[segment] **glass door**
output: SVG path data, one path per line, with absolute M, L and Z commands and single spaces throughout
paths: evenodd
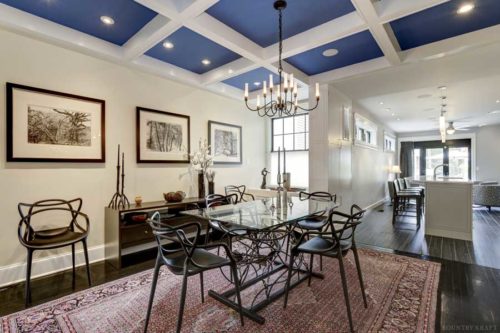
M 425 176 L 434 176 L 434 168 L 444 163 L 444 148 L 427 148 L 425 151 L 426 160 L 425 158 Z M 444 167 L 440 167 L 437 171 L 437 176 L 443 176 L 445 173 Z

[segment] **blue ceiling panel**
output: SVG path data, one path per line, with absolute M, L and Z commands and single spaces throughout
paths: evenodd
M 261 46 L 265 47 L 278 42 L 278 12 L 274 9 L 272 0 L 220 0 L 219 2 L 207 10 L 207 13 L 245 36 Z M 354 11 L 355 9 L 350 0 L 290 0 L 287 7 L 283 12 L 283 32 L 284 38 L 287 38 Z
M 393 30 L 402 50 L 406 50 L 427 44 L 485 28 L 495 25 L 500 24 L 500 0 L 484 0 L 468 1 L 476 6 L 473 10 L 464 14 L 458 14 L 457 11 L 465 2 L 462 0 L 453 0 L 428 9 L 399 19 L 390 23 Z
M 257 90 L 262 89 L 262 82 L 265 81 L 269 82 L 269 75 L 273 73 L 273 81 L 275 85 L 279 81 L 279 77 L 272 72 L 262 67 L 256 69 L 239 75 L 225 80 L 223 82 L 234 87 L 239 89 L 244 90 L 245 83 L 249 83 L 249 91 L 253 91 Z M 259 82 L 261 85 L 255 85 L 254 82 Z
M 302 53 L 286 59 L 287 62 L 309 75 L 313 75 L 362 62 L 383 56 L 383 53 L 368 30 L 358 33 Z M 324 57 L 323 52 L 328 49 L 334 49 L 338 50 L 338 54 L 331 57 Z
M 157 59 L 174 65 L 198 74 L 202 74 L 216 68 L 238 59 L 239 55 L 187 28 L 182 27 L 167 38 L 148 51 L 147 55 Z M 165 48 L 163 44 L 166 40 L 174 44 L 174 47 L 170 49 Z M 210 60 L 210 65 L 205 65 L 201 62 L 204 58 Z
M 132 0 L 0 0 L 0 2 L 7 5 L 65 26 L 96 37 L 118 45 L 122 45 L 152 19 L 156 16 L 156 13 L 141 5 Z M 101 22 L 100 16 L 109 16 L 115 21 L 114 25 L 108 26 Z

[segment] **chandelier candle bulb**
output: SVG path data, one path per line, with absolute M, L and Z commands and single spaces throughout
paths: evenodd
M 257 107 L 260 107 L 260 95 L 257 95 L 257 103 L 256 101 Z
M 318 100 L 320 96 L 319 87 L 319 83 L 316 83 L 316 93 L 315 95 Z
M 284 75 L 284 88 L 285 92 L 287 91 L 288 87 L 288 75 L 286 72 Z
M 294 96 L 297 96 L 298 91 L 298 87 L 296 81 L 294 84 L 294 88 L 293 90 Z
M 265 81 L 263 81 L 263 94 L 264 98 L 266 97 L 267 93 L 267 82 Z
M 248 83 L 245 83 L 245 91 L 244 93 L 245 99 L 248 99 L 249 94 L 248 91 Z
M 269 76 L 269 85 L 271 92 L 273 88 L 273 76 L 271 73 Z
M 294 86 L 294 76 L 292 72 L 290 75 L 290 88 L 293 88 Z

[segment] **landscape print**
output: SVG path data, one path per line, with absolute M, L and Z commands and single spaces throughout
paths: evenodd
M 238 149 L 239 145 L 238 138 L 238 134 L 232 131 L 216 129 L 214 133 L 214 155 L 218 156 L 222 155 L 226 157 L 238 157 Z
M 149 120 L 146 122 L 147 126 L 147 137 L 146 148 L 151 151 L 156 152 L 182 152 L 183 142 L 183 130 L 181 124 L 173 124 L 164 122 Z
M 73 146 L 91 146 L 91 114 L 84 112 L 65 109 L 34 105 L 28 105 L 28 144 L 43 144 Z

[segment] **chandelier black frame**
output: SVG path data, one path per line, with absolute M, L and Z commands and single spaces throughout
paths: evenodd
M 267 90 L 267 82 L 263 81 L 262 95 L 263 99 L 263 106 L 260 105 L 260 95 L 257 95 L 256 107 L 252 108 L 248 102 L 248 83 L 245 83 L 245 89 L 244 98 L 247 108 L 252 111 L 257 112 L 260 117 L 291 116 L 296 114 L 298 110 L 307 111 L 312 111 L 318 107 L 320 98 L 318 82 L 316 85 L 316 96 L 315 94 L 316 103 L 314 107 L 310 108 L 304 108 L 299 105 L 298 98 L 298 89 L 297 82 L 294 82 L 293 73 L 289 77 L 287 73 L 283 73 L 282 61 L 283 39 L 283 29 L 282 25 L 283 19 L 282 11 L 287 7 L 287 2 L 283 0 L 274 1 L 274 8 L 279 12 L 279 60 L 278 65 L 279 83 L 275 90 L 273 83 L 273 75 L 271 74 L 269 78 L 269 100 L 267 99 L 268 95 Z M 275 96 L 272 95 L 275 91 Z

